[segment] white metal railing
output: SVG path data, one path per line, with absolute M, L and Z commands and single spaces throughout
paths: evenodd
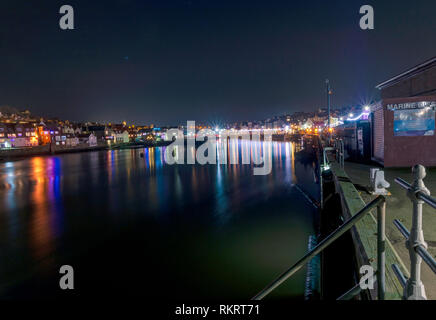
M 290 277 L 303 267 L 307 262 L 320 253 L 332 243 L 349 230 L 359 221 L 374 208 L 377 207 L 377 221 L 378 225 L 377 242 L 377 263 L 378 267 L 377 274 L 377 291 L 379 300 L 383 300 L 385 296 L 385 214 L 386 208 L 384 196 L 379 196 L 373 200 L 324 239 L 315 247 L 307 253 L 291 267 L 283 273 L 254 297 L 251 300 L 261 300 L 274 290 Z M 356 296 L 360 291 L 356 291 L 354 287 L 344 295 L 350 296 L 350 292 L 353 292 Z
M 333 147 L 325 147 L 321 149 L 323 149 L 323 154 L 322 152 L 323 157 L 321 166 L 321 170 L 319 171 L 324 171 L 329 169 L 330 168 L 329 163 L 327 156 L 327 152 L 335 150 Z
M 415 165 L 412 170 L 414 180 L 412 185 L 400 178 L 396 178 L 395 182 L 408 191 L 406 195 L 410 198 L 413 205 L 412 220 L 412 226 L 410 232 L 399 220 L 395 219 L 394 224 L 406 240 L 406 248 L 408 249 L 411 262 L 410 267 L 410 278 L 408 279 L 403 275 L 398 266 L 392 265 L 393 269 L 404 289 L 403 298 L 409 300 L 426 300 L 425 287 L 421 280 L 421 265 L 422 261 L 426 262 L 433 272 L 436 273 L 436 260 L 427 252 L 427 244 L 425 241 L 422 226 L 422 212 L 423 204 L 426 203 L 436 209 L 436 200 L 430 196 L 430 192 L 425 186 L 423 180 L 426 175 L 425 167 L 421 165 Z
M 334 146 L 336 159 L 338 163 L 339 163 L 341 168 L 344 168 L 344 143 L 342 139 L 336 139 L 334 142 Z
M 394 181 L 407 190 L 407 195 L 410 199 L 413 205 L 411 232 L 397 219 L 394 220 L 394 224 L 406 240 L 406 247 L 409 251 L 410 261 L 410 278 L 405 277 L 398 265 L 394 264 L 392 266 L 393 271 L 404 289 L 403 294 L 403 299 L 412 300 L 426 300 L 425 288 L 421 280 L 421 265 L 423 260 L 435 274 L 436 272 L 436 261 L 427 250 L 427 244 L 425 241 L 422 226 L 422 210 L 424 202 L 436 210 L 436 200 L 430 196 L 430 191 L 426 188 L 423 180 L 426 175 L 425 167 L 421 165 L 417 165 L 412 168 L 414 182 L 411 184 L 400 178 L 396 178 Z M 343 234 L 349 230 L 361 219 L 374 208 L 377 207 L 377 267 L 376 278 L 378 299 L 382 301 L 385 297 L 385 213 L 386 209 L 385 198 L 382 196 L 378 196 L 346 222 L 328 236 L 275 280 L 254 297 L 253 300 L 261 300 L 304 266 L 309 261 L 315 256 L 320 253 Z M 335 141 L 334 146 L 338 163 L 343 167 L 344 161 L 344 145 L 341 139 Z M 338 300 L 345 300 L 350 299 L 360 293 L 362 290 L 359 284 L 358 284 L 338 298 Z M 323 165 L 327 165 L 326 151 L 331 151 L 332 147 L 323 149 Z

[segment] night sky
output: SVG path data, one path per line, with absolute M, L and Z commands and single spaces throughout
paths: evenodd
M 402 71 L 436 55 L 436 0 L 404 1 L 357 1 L 353 0 L 331 1 L 224 1 L 193 0 L 177 1 L 162 0 L 154 1 L 96 1 L 42 1 L 2 0 L 0 6 L 0 104 L 29 109 L 36 114 L 74 120 L 150 123 L 161 125 L 172 125 L 192 120 L 213 122 L 262 119 L 295 111 L 314 110 L 325 105 L 325 79 L 329 77 L 333 90 L 332 102 L 334 106 L 357 105 L 379 97 L 375 85 Z M 359 28 L 359 7 L 365 4 L 373 5 L 375 13 L 375 30 L 364 31 Z M 75 11 L 75 30 L 64 31 L 59 28 L 59 7 L 64 4 L 72 5 Z

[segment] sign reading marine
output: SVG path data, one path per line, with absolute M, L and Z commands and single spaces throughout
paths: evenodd
M 427 108 L 431 108 L 436 111 L 436 101 L 422 101 L 420 102 L 411 102 L 407 103 L 391 104 L 387 104 L 387 109 L 392 111 L 399 110 L 418 109 Z

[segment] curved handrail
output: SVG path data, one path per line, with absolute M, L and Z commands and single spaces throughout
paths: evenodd
M 323 240 L 319 244 L 306 254 L 291 267 L 283 273 L 261 291 L 257 295 L 252 298 L 252 300 L 260 300 L 262 299 L 274 290 L 290 277 L 294 274 L 309 261 L 315 256 L 321 252 L 342 235 L 349 230 L 368 213 L 373 209 L 378 206 L 385 203 L 385 197 L 380 195 L 369 203 L 352 217 L 349 219 Z M 383 233 L 384 236 L 384 230 Z

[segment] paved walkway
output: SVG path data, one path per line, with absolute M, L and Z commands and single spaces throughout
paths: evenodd
M 412 204 L 404 189 L 394 182 L 395 177 L 400 177 L 410 183 L 412 182 L 412 174 L 411 169 L 383 169 L 385 172 L 385 178 L 391 185 L 389 190 L 392 195 L 387 197 L 386 222 L 386 233 L 388 238 L 392 243 L 406 266 L 410 269 L 410 261 L 408 251 L 405 247 L 404 242 L 404 238 L 393 224 L 393 219 L 398 219 L 410 230 L 411 226 L 412 212 Z M 423 210 L 423 222 L 424 236 L 428 246 L 428 251 L 436 258 L 436 210 L 425 204 Z M 352 179 L 353 183 L 365 186 L 369 186 L 369 169 L 376 166 L 367 165 L 345 162 L 345 170 L 348 176 Z M 436 276 L 427 265 L 424 261 L 422 264 L 422 279 L 425 286 L 428 299 L 436 300 Z M 436 168 L 429 168 L 424 183 L 434 197 L 436 197 Z M 374 197 L 362 190 L 361 196 L 367 204 Z

